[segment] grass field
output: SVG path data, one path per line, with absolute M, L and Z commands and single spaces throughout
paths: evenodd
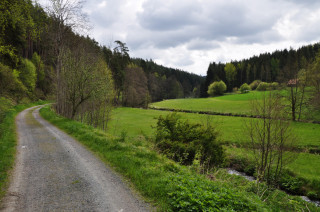
M 115 136 L 127 135 L 128 139 L 133 139 L 139 136 L 153 136 L 155 129 L 151 127 L 156 125 L 156 118 L 161 115 L 165 115 L 171 112 L 166 111 L 148 110 L 133 108 L 116 108 L 113 113 L 112 120 L 109 124 L 109 131 L 107 131 Z M 208 121 L 213 122 L 217 127 L 220 132 L 220 141 L 226 144 L 228 154 L 235 154 L 235 151 L 245 150 L 237 154 L 246 158 L 248 150 L 241 148 L 234 148 L 234 144 L 238 144 L 239 147 L 246 146 L 247 140 L 243 130 L 244 120 L 249 118 L 222 116 L 211 116 L 199 114 L 187 113 L 177 113 L 180 114 L 182 119 L 187 119 L 193 122 L 204 123 Z M 288 166 L 288 169 L 293 172 L 296 176 L 306 180 L 310 184 L 320 182 L 320 155 L 316 154 L 302 153 L 293 153 L 296 160 Z M 320 125 L 317 124 L 294 122 L 292 126 L 293 131 L 297 140 L 295 144 L 301 151 L 308 151 L 308 148 L 319 149 L 320 145 Z
M 261 99 L 264 92 L 259 92 L 254 91 L 244 94 L 230 94 L 222 96 L 217 97 L 205 98 L 200 98 L 192 99 L 194 98 L 184 99 L 178 99 L 166 100 L 150 104 L 150 107 L 161 108 L 179 109 L 197 111 L 203 111 L 223 113 L 242 114 L 250 115 L 250 101 L 257 99 Z
M 112 120 L 109 124 L 108 132 L 114 135 L 119 135 L 123 132 L 126 132 L 128 136 L 133 137 L 143 134 L 150 136 L 154 131 L 151 126 L 155 126 L 157 117 L 168 114 L 170 112 L 153 110 L 146 110 L 134 108 L 118 108 L 113 111 Z M 216 125 L 221 135 L 221 140 L 225 143 L 231 143 L 244 144 L 248 142 L 248 139 L 244 136 L 243 125 L 248 118 L 224 116 L 211 116 L 199 114 L 183 113 L 179 113 L 183 119 L 188 119 L 192 122 L 200 122 L 204 123 L 208 120 Z M 297 140 L 295 144 L 298 148 L 304 149 L 311 148 L 320 148 L 320 125 L 316 124 L 295 122 L 292 124 L 292 128 Z
M 255 183 L 246 181 L 241 177 L 229 175 L 223 170 L 213 173 L 215 180 L 208 180 L 205 175 L 199 175 L 190 167 L 182 166 L 157 153 L 157 151 L 153 148 L 153 144 L 141 135 L 145 135 L 152 136 L 153 130 L 150 125 L 156 123 L 154 117 L 168 112 L 153 111 L 128 108 L 119 108 L 114 111 L 113 120 L 110 124 L 110 130 L 106 133 L 87 125 L 58 116 L 47 107 L 40 110 L 41 115 L 52 123 L 76 138 L 105 162 L 128 179 L 139 192 L 149 201 L 155 204 L 159 211 L 280 211 L 284 210 L 295 211 L 311 210 L 317 211 L 316 207 L 303 201 L 298 197 L 290 196 L 281 191 L 275 190 L 268 191 L 262 195 L 256 195 L 254 191 Z
M 160 102 L 156 102 L 149 105 L 150 108 L 159 108 L 179 110 L 185 110 L 197 112 L 209 112 L 226 114 L 239 115 L 260 115 L 258 114 L 251 114 L 250 109 L 252 100 L 257 100 L 262 99 L 265 94 L 268 94 L 269 91 L 264 92 L 258 91 L 253 91 L 243 94 L 238 94 L 234 93 L 216 97 L 202 98 L 177 99 L 165 100 Z M 316 121 L 320 121 L 320 111 L 311 111 L 307 108 L 304 107 L 302 110 L 301 119 L 306 120 Z M 290 103 L 287 98 L 284 98 L 284 102 L 286 102 L 288 113 L 288 118 L 291 119 L 290 110 Z M 283 90 L 279 93 L 284 96 L 289 94 L 289 92 Z

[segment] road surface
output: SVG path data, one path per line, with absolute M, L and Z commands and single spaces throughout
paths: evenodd
M 146 211 L 150 208 L 129 189 L 119 176 L 115 174 L 80 144 L 69 136 L 58 129 L 39 116 L 39 107 L 34 107 L 21 112 L 16 119 L 18 138 L 17 155 L 16 162 L 7 196 L 4 199 L 2 211 L 113 211 L 129 212 L 139 211 Z

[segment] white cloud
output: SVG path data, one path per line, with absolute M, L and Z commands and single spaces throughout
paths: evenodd
M 317 25 L 320 21 L 320 0 L 308 0 L 304 1 L 296 0 L 249 0 L 245 1 L 235 0 L 186 0 L 182 1 L 174 0 L 137 0 L 133 1 L 127 0 L 87 0 L 83 10 L 88 14 L 94 28 L 89 34 L 103 45 L 110 46 L 114 40 L 120 40 L 128 44 L 131 56 L 154 60 L 164 65 L 204 75 L 210 62 L 226 62 L 232 60 L 239 60 L 268 51 L 271 52 L 276 50 L 309 44 L 320 40 L 320 29 Z

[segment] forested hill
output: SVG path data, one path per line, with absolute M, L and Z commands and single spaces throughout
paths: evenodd
M 199 97 L 200 91 L 200 86 L 204 81 L 204 77 L 181 70 L 167 67 L 158 64 L 151 60 L 146 60 L 139 58 L 133 58 L 132 61 L 137 65 L 142 68 L 147 76 L 148 80 L 148 85 L 149 91 L 153 101 L 158 101 L 164 99 L 169 99 L 189 97 Z
M 235 87 L 239 88 L 244 83 L 250 83 L 257 79 L 266 82 L 285 82 L 290 79 L 295 78 L 300 69 L 306 69 L 310 63 L 311 64 L 320 48 L 320 43 L 316 43 L 316 44 L 304 46 L 296 50 L 292 49 L 288 50 L 286 49 L 282 50 L 278 50 L 272 53 L 266 53 L 239 61 L 231 61 L 230 63 L 234 65 L 236 73 L 235 74 L 234 79 L 227 79 L 225 68 L 226 64 L 222 63 L 210 63 L 207 72 L 206 80 L 201 86 L 200 97 L 208 97 L 207 91 L 208 87 L 212 82 L 221 80 L 227 83 L 229 92 Z
M 1 100 L 15 104 L 22 102 L 34 101 L 38 99 L 50 99 L 61 102 L 61 112 L 58 107 L 57 112 L 73 118 L 80 110 L 84 110 L 91 105 L 90 101 L 97 103 L 97 95 L 114 96 L 112 101 L 118 105 L 137 107 L 146 107 L 150 101 L 158 101 L 164 99 L 191 97 L 199 97 L 200 91 L 200 84 L 204 81 L 204 77 L 159 65 L 151 61 L 130 57 L 129 50 L 125 43 L 117 40 L 112 48 L 101 45 L 92 38 L 74 33 L 81 28 L 86 28 L 81 24 L 86 23 L 85 19 L 79 22 L 65 19 L 67 17 L 73 17 L 74 9 L 80 8 L 77 4 L 73 5 L 66 0 L 65 4 L 69 7 L 62 7 L 58 1 L 51 1 L 59 10 L 47 8 L 46 12 L 40 5 L 28 0 L 5 0 L 0 2 L 0 94 Z M 71 84 L 77 84 L 78 90 Z M 66 106 L 72 105 L 73 109 Z

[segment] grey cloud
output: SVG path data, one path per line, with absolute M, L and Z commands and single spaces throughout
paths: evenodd
M 204 40 L 196 39 L 195 40 L 191 40 L 187 45 L 187 49 L 190 50 L 210 50 L 215 49 L 220 47 L 220 45 L 218 43 Z
M 188 3 L 183 6 L 180 2 L 172 3 L 162 7 L 163 1 L 149 1 L 144 4 L 144 11 L 137 16 L 141 27 L 154 33 L 155 35 L 147 39 L 155 46 L 161 48 L 174 47 L 183 44 L 187 44 L 191 50 L 198 48 L 190 42 L 195 39 L 200 39 L 214 41 L 223 41 L 229 37 L 235 37 L 244 40 L 249 37 L 248 43 L 251 40 L 259 41 L 260 37 L 258 35 L 271 29 L 280 15 L 270 11 L 271 16 L 263 15 L 258 12 L 249 10 L 247 5 L 235 1 L 231 2 L 222 1 L 217 4 L 206 1 L 201 4 L 199 2 L 192 4 Z M 199 46 L 200 50 L 206 45 Z
M 162 31 L 178 30 L 186 26 L 195 25 L 193 24 L 198 24 L 196 17 L 200 11 L 200 7 L 195 3 L 191 1 L 178 2 L 174 3 L 173 1 L 152 1 L 148 0 L 150 1 L 145 2 L 143 6 L 143 12 L 138 14 L 138 19 L 141 26 L 149 30 Z
M 90 18 L 93 23 L 98 26 L 103 27 L 109 27 L 117 22 L 119 18 L 120 13 L 119 11 L 121 7 L 121 6 L 124 2 L 124 0 L 91 0 L 86 3 L 87 4 L 87 8 L 90 12 L 91 13 Z M 104 2 L 105 2 L 105 6 L 99 6 Z

